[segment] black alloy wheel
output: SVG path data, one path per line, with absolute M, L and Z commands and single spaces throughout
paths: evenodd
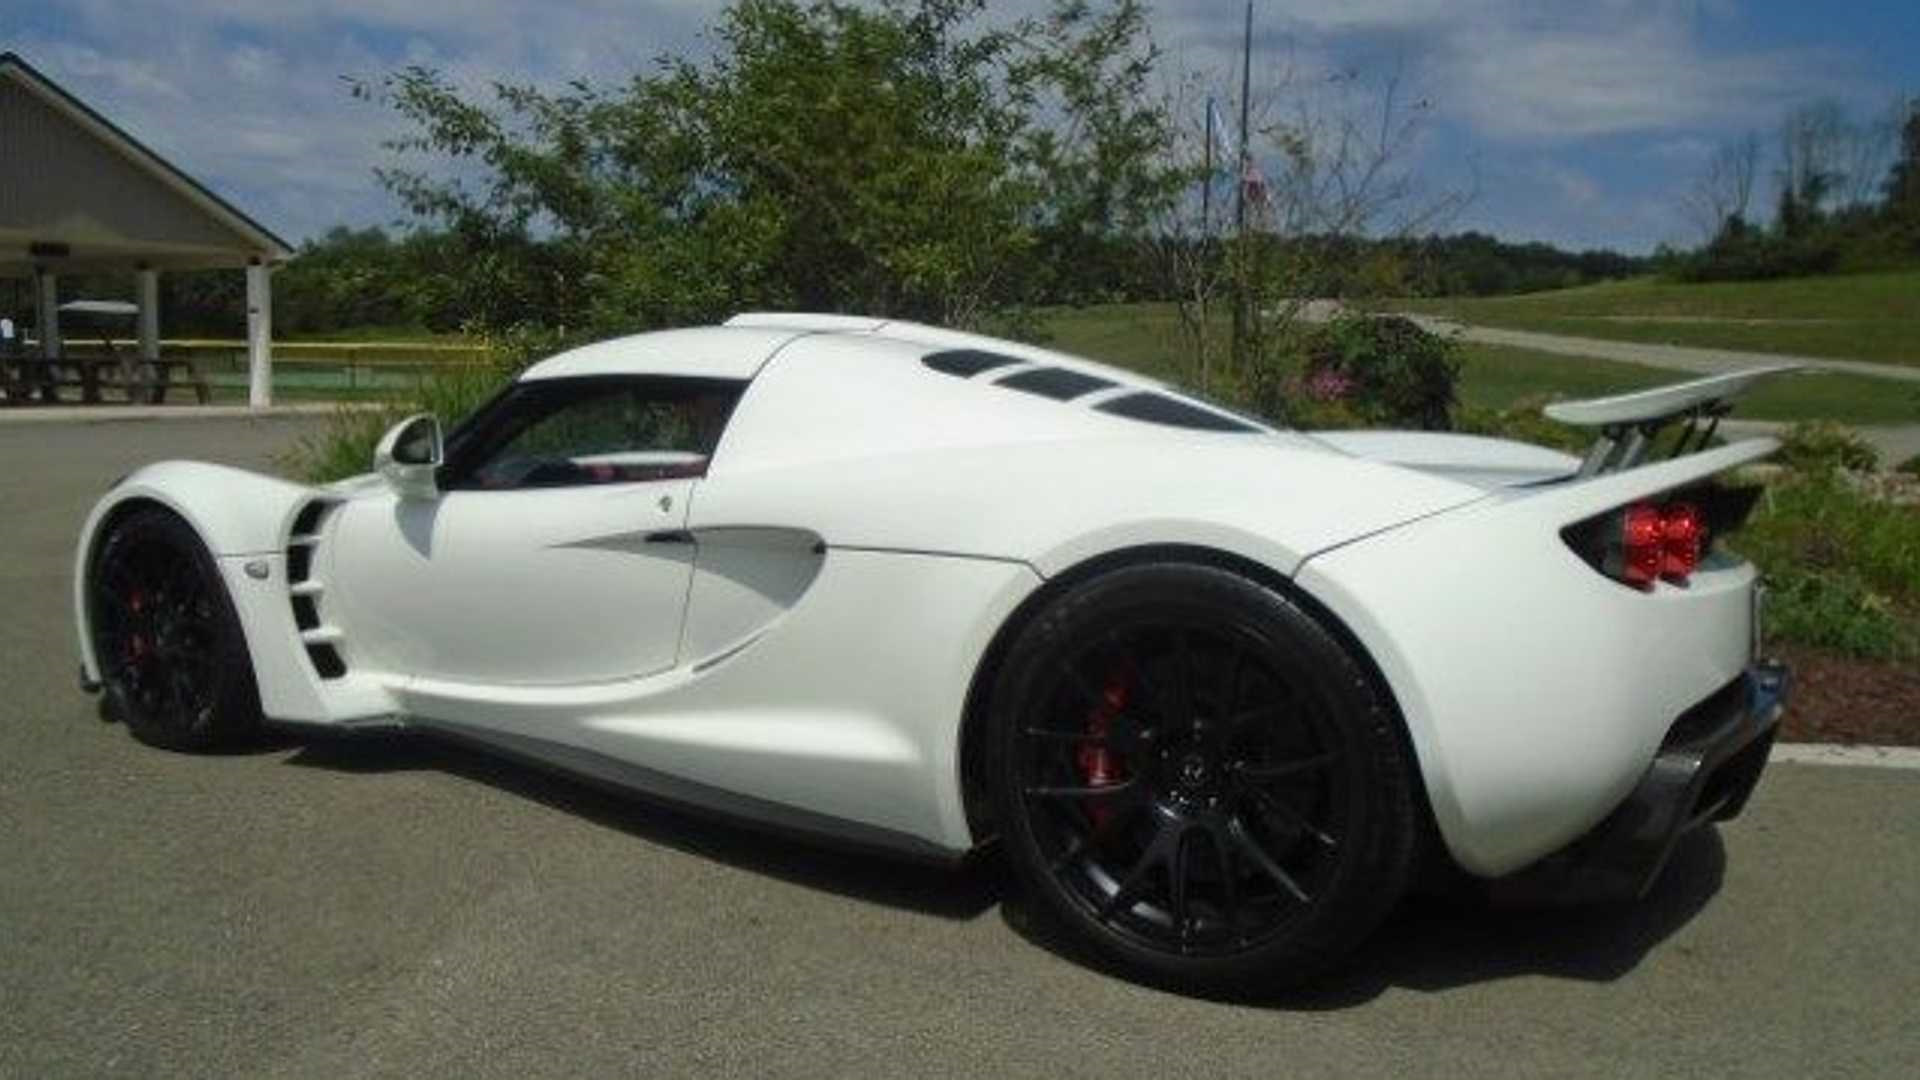
M 157 507 L 142 507 L 113 523 L 92 558 L 87 593 L 91 638 L 109 712 L 143 742 L 174 750 L 205 750 L 234 745 L 253 735 L 259 727 L 258 693 L 240 624 L 214 561 L 191 527 L 175 514 Z
M 1155 564 L 1125 568 L 1084 582 L 1061 595 L 1015 642 L 993 697 L 996 807 L 1015 867 L 1034 895 L 1077 936 L 1162 980 L 1203 989 L 1284 986 L 1313 976 L 1343 955 L 1381 919 L 1406 885 L 1416 829 L 1398 720 L 1342 645 L 1290 599 L 1227 571 L 1198 565 Z

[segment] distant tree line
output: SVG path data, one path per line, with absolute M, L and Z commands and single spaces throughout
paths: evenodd
M 297 256 L 274 273 L 273 316 L 276 336 L 297 337 L 394 332 L 486 330 L 475 322 L 472 289 L 463 266 L 468 246 L 444 230 L 420 229 L 398 234 L 375 226 L 360 228 L 337 227 L 300 245 Z M 1561 288 L 1648 272 L 1650 260 L 1609 251 L 1568 251 L 1543 243 L 1509 243 L 1475 231 L 1450 235 L 1389 239 L 1315 239 L 1322 271 L 1306 291 L 1309 295 L 1357 298 L 1503 294 Z M 1036 306 L 1102 302 L 1164 301 L 1174 299 L 1153 254 L 1135 243 L 1116 240 L 1082 245 L 1076 255 L 1084 269 L 1066 288 L 1040 283 L 1023 301 Z M 243 280 L 234 270 L 162 274 L 162 307 L 168 336 L 239 336 L 245 325 Z M 127 281 L 79 277 L 62 287 L 69 296 L 114 297 L 131 295 Z M 625 329 L 640 329 L 644 316 L 636 312 Z
M 1509 243 L 1480 232 L 1469 231 L 1456 234 L 1384 241 L 1383 248 L 1404 265 L 1403 292 L 1413 296 L 1488 295 L 1532 292 L 1571 287 L 1644 273 L 1652 267 L 1649 259 L 1604 249 L 1566 250 L 1543 242 Z
M 294 259 L 274 271 L 272 314 L 275 336 L 304 337 L 391 330 L 453 332 L 466 324 L 459 247 L 449 235 L 431 230 L 413 230 L 397 236 L 380 227 L 353 228 L 339 226 L 301 244 Z M 233 336 L 245 326 L 244 283 L 237 273 L 213 271 L 162 276 L 162 307 L 169 335 Z
M 1682 205 L 1709 238 L 1698 250 L 1659 252 L 1659 263 L 1677 278 L 1692 281 L 1758 279 L 1920 264 L 1920 97 L 1898 101 L 1880 117 L 1859 121 L 1831 100 L 1789 110 L 1778 131 L 1771 173 L 1774 196 L 1769 220 L 1753 204 L 1766 153 L 1759 135 L 1750 133 L 1715 152 L 1684 198 Z

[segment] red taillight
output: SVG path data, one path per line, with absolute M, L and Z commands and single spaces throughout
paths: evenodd
M 1639 504 L 1629 508 L 1623 513 L 1621 536 L 1622 558 L 1619 575 L 1622 580 L 1637 587 L 1649 587 L 1661 574 L 1664 563 L 1662 514 L 1659 509 L 1649 504 Z
M 1683 587 L 1700 568 L 1715 538 L 1727 536 L 1742 525 L 1759 497 L 1760 487 L 1725 488 L 1712 484 L 1697 484 L 1597 514 L 1562 528 L 1561 537 L 1572 551 L 1605 577 L 1640 590 L 1651 590 L 1661 579 Z
M 1661 527 L 1664 551 L 1660 575 L 1682 585 L 1699 564 L 1705 532 L 1704 523 L 1698 508 L 1689 503 L 1673 503 L 1666 506 L 1662 512 Z
M 1693 504 L 1676 502 L 1661 507 L 1650 503 L 1636 504 L 1621 512 L 1618 538 L 1619 552 L 1617 567 L 1609 568 L 1619 580 L 1639 588 L 1650 588 L 1658 578 L 1683 585 L 1698 565 L 1705 539 L 1706 531 L 1702 515 Z

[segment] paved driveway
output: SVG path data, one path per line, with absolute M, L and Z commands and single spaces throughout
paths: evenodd
M 436 744 L 403 741 L 282 747 L 202 759 L 140 748 L 75 690 L 67 604 L 69 545 L 87 503 L 113 478 L 138 461 L 182 454 L 255 465 L 313 421 L 0 425 L 0 723 L 0 1077 L 99 1076 L 963 1075 L 972 1076 L 1893 1076 L 1920 1060 L 1920 772 L 1776 765 L 1743 819 L 1690 843 L 1647 903 L 1618 909 L 1503 914 L 1410 902 L 1340 981 L 1295 1000 L 1230 1004 L 1184 999 L 1134 986 L 1067 961 L 1027 938 L 991 864 L 949 874 L 817 851 L 684 817 Z

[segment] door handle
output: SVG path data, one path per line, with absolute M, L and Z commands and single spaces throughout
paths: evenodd
M 684 544 L 691 545 L 695 543 L 695 538 L 690 531 L 683 529 L 652 531 L 644 535 L 644 541 L 649 544 Z

